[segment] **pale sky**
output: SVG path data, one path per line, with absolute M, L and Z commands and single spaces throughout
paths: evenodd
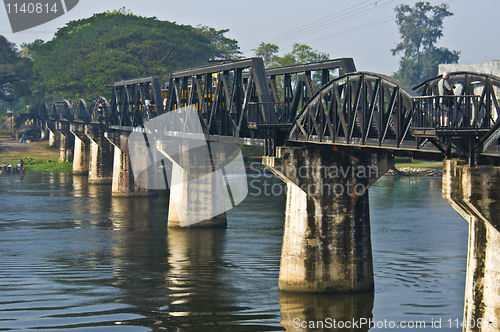
M 263 41 L 277 44 L 280 48 L 280 54 L 290 51 L 294 42 L 304 43 L 321 52 L 328 53 L 332 59 L 343 57 L 352 57 L 358 70 L 367 71 L 389 75 L 398 70 L 398 57 L 393 57 L 390 50 L 400 41 L 395 20 L 394 7 L 399 4 L 413 5 L 417 1 L 394 0 L 299 0 L 253 0 L 249 1 L 201 0 L 182 1 L 176 0 L 80 0 L 78 5 L 66 14 L 54 20 L 37 27 L 13 34 L 9 24 L 5 6 L 0 11 L 0 33 L 10 41 L 19 45 L 23 42 L 31 42 L 36 39 L 50 40 L 56 31 L 70 21 L 87 18 L 93 14 L 125 7 L 136 15 L 151 17 L 187 25 L 205 25 L 218 29 L 230 29 L 226 36 L 237 40 L 242 51 L 246 57 L 253 56 L 253 48 Z M 444 36 L 437 45 L 461 52 L 460 63 L 468 63 L 486 62 L 500 59 L 500 44 L 494 27 L 500 12 L 500 0 L 444 0 L 442 1 L 430 1 L 434 6 L 446 2 L 455 15 L 444 20 Z

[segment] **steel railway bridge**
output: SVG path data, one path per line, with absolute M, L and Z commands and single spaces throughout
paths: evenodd
M 352 59 L 346 58 L 266 70 L 261 58 L 251 58 L 174 72 L 163 88 L 157 76 L 114 83 L 111 101 L 101 96 L 89 105 L 80 99 L 73 107 L 67 100 L 31 108 L 32 118 L 59 140 L 62 159 L 66 158 L 74 140 L 74 171 L 89 172 L 89 182 L 113 177 L 113 194 L 129 196 L 142 193 L 135 186 L 131 170 L 127 137 L 133 132 L 148 134 L 148 120 L 168 113 L 182 119 L 185 107 L 196 110 L 205 139 L 211 144 L 237 143 L 264 146 L 263 164 L 287 183 L 287 199 L 279 282 L 279 289 L 300 292 L 341 292 L 374 291 L 370 233 L 368 191 L 354 192 L 352 188 L 368 188 L 394 164 L 394 155 L 417 158 L 444 160 L 443 177 L 443 197 L 468 221 L 470 229 L 466 292 L 465 321 L 493 318 L 500 308 L 498 292 L 486 292 L 500 289 L 500 264 L 495 256 L 500 242 L 500 109 L 497 94 L 500 87 L 500 78 L 492 75 L 468 72 L 450 73 L 450 79 L 457 87 L 450 106 L 444 107 L 437 90 L 438 76 L 410 88 L 387 76 L 369 72 L 357 72 Z M 325 167 L 367 169 L 377 169 L 376 176 L 360 172 L 352 177 L 333 177 L 317 170 Z M 189 210 L 187 202 L 197 195 L 186 186 L 184 192 L 170 193 L 172 211 Z M 304 167 L 314 170 L 302 177 L 296 170 Z M 189 131 L 189 124 L 183 121 L 179 132 Z M 329 190 L 345 186 L 348 190 L 340 193 Z M 220 220 L 202 224 L 206 226 L 221 225 Z M 144 106 L 145 99 L 152 100 L 149 109 Z M 172 206 L 172 197 L 177 197 L 177 205 Z M 155 127 L 159 133 L 163 127 Z
M 207 140 L 262 145 L 266 147 L 265 155 L 274 156 L 276 146 L 304 144 L 310 143 L 390 150 L 396 152 L 411 152 L 416 158 L 433 154 L 466 158 L 472 166 L 481 157 L 500 158 L 499 141 L 499 102 L 495 93 L 500 86 L 500 78 L 492 75 L 463 72 L 451 73 L 450 80 L 458 86 L 451 110 L 444 110 L 437 95 L 437 84 L 440 77 L 431 78 L 411 89 L 384 75 L 356 71 L 353 60 L 347 58 L 266 70 L 260 58 L 253 58 L 199 68 L 175 72 L 163 92 L 158 78 L 152 77 L 114 83 L 111 102 L 100 96 L 88 106 L 84 100 L 79 99 L 74 107 L 67 101 L 39 105 L 31 109 L 32 117 L 41 120 L 99 125 L 111 130 L 131 130 L 142 126 L 147 116 L 144 105 L 146 97 L 152 100 L 151 118 L 193 104 L 197 109 Z M 442 126 L 444 111 L 449 115 L 448 126 Z

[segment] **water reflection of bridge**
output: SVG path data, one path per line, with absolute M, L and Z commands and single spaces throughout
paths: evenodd
M 367 189 L 394 164 L 394 156 L 410 156 L 417 159 L 444 159 L 443 182 L 443 197 L 469 222 L 470 228 L 465 317 L 469 320 L 490 317 L 500 308 L 498 296 L 486 291 L 500 288 L 496 275 L 500 269 L 494 256 L 500 239 L 497 205 L 497 187 L 500 182 L 499 164 L 500 112 L 496 91 L 500 84 L 500 78 L 491 75 L 463 72 L 451 74 L 451 80 L 458 85 L 451 107 L 445 108 L 437 95 L 438 76 L 422 83 L 412 89 L 384 75 L 366 72 L 356 72 L 351 58 L 266 70 L 261 59 L 252 58 L 173 73 L 164 97 L 158 79 L 154 77 L 114 83 L 112 100 L 100 97 L 88 107 L 82 99 L 74 107 L 67 101 L 32 108 L 32 114 L 41 127 L 49 131 L 50 141 L 60 146 L 62 160 L 73 154 L 75 172 L 89 172 L 89 182 L 113 181 L 113 194 L 118 196 L 149 195 L 152 191 L 136 186 L 131 169 L 127 138 L 132 131 L 144 126 L 145 119 L 171 112 L 180 113 L 182 107 L 190 106 L 196 109 L 207 142 L 250 144 L 264 146 L 263 163 L 287 184 L 287 205 L 279 285 L 282 290 L 305 292 L 336 292 L 373 291 L 373 269 L 370 238 L 370 225 Z M 324 170 L 333 168 L 343 171 L 343 176 L 333 176 Z M 225 215 L 207 225 L 226 225 Z M 148 110 L 144 106 L 144 99 L 150 99 L 155 106 Z M 183 195 L 180 200 L 186 203 L 194 198 Z M 329 189 L 342 187 L 347 189 L 341 192 Z M 304 173 L 296 172 L 304 168 L 310 171 Z M 366 169 L 377 170 L 369 173 L 361 171 Z M 178 203 L 170 211 L 181 208 Z

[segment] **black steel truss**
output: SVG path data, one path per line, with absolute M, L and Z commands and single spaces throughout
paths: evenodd
M 291 142 L 312 142 L 325 144 L 348 145 L 363 147 L 382 147 L 404 149 L 421 149 L 409 133 L 414 110 L 413 98 L 417 96 L 415 92 L 396 81 L 386 76 L 367 72 L 353 72 L 337 78 L 321 88 L 310 100 L 297 117 L 287 139 Z
M 102 97 L 97 101 L 106 103 L 100 107 L 96 102 L 93 108 L 97 108 L 98 113 L 102 108 L 105 111 L 104 120 L 111 125 L 121 126 L 137 127 L 143 125 L 143 119 L 151 118 L 163 113 L 163 102 L 161 90 L 161 85 L 158 77 L 152 77 L 116 82 L 113 85 L 113 95 L 110 104 Z M 151 101 L 151 105 L 148 115 L 144 103 L 147 98 Z M 106 115 L 106 111 L 109 111 L 109 115 Z M 96 110 L 92 111 L 95 115 Z
M 251 58 L 180 71 L 173 73 L 162 95 L 158 78 L 154 77 L 118 82 L 113 85 L 113 96 L 109 103 L 103 96 L 88 105 L 80 99 L 73 109 L 68 101 L 56 102 L 49 106 L 45 104 L 32 108 L 32 117 L 47 120 L 103 124 L 113 129 L 131 130 L 143 124 L 148 116 L 153 117 L 166 112 L 174 112 L 186 106 L 196 108 L 207 139 L 265 145 L 267 155 L 272 155 L 276 145 L 313 143 L 427 152 L 468 157 L 473 162 L 476 155 L 500 157 L 500 110 L 497 92 L 500 87 L 500 78 L 490 75 L 464 72 L 450 73 L 450 80 L 458 86 L 451 109 L 445 111 L 437 91 L 437 83 L 441 77 L 432 78 L 411 89 L 386 76 L 367 72 L 356 72 L 352 59 L 347 58 L 287 67 L 266 69 L 261 58 Z M 153 105 L 149 114 L 145 114 L 144 101 L 148 97 Z M 447 123 L 443 123 L 444 111 L 448 116 Z
M 165 111 L 174 111 L 183 107 L 194 106 L 199 113 L 203 129 L 207 137 L 257 138 L 265 140 L 266 153 L 273 154 L 276 144 L 284 144 L 284 139 L 286 132 L 291 126 L 299 110 L 307 101 L 314 91 L 330 79 L 332 71 L 337 70 L 342 73 L 355 69 L 353 59 L 340 59 L 295 66 L 277 68 L 265 70 L 262 58 L 252 58 L 173 73 L 168 86 L 168 92 Z M 315 72 L 321 73 L 321 80 L 315 90 L 312 76 Z
M 446 109 L 442 106 L 441 97 L 437 95 L 437 83 L 441 77 L 436 77 L 421 84 L 413 90 L 386 76 L 364 72 L 348 73 L 330 82 L 319 90 L 301 111 L 289 133 L 287 141 L 291 143 L 314 143 L 388 149 L 430 152 L 467 157 L 472 165 L 478 155 L 500 156 L 499 142 L 500 134 L 499 108 L 495 90 L 500 86 L 500 78 L 490 75 L 483 75 L 463 72 L 451 74 L 451 79 L 458 87 L 457 96 L 450 97 L 453 101 L 452 109 Z

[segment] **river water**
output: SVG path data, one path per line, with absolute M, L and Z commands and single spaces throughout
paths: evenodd
M 262 176 L 248 177 L 252 185 L 247 199 L 228 213 L 228 229 L 166 229 L 167 197 L 161 195 L 154 198 L 110 198 L 111 187 L 106 185 L 88 185 L 86 178 L 64 174 L 28 174 L 23 177 L 0 175 L 0 331 L 22 330 L 135 331 L 284 331 L 285 327 L 290 331 L 367 331 L 370 320 L 375 325 L 370 331 L 400 330 L 392 324 L 426 322 L 425 328 L 435 330 L 440 322 L 442 331 L 458 331 L 457 322 L 462 319 L 467 247 L 467 223 L 441 198 L 441 178 L 381 178 L 370 190 L 372 241 L 376 290 L 374 294 L 340 295 L 302 295 L 279 292 L 277 287 L 284 215 L 285 196 L 278 180 Z M 320 329 L 328 318 L 337 323 L 356 320 L 367 323 L 358 329 Z M 275 194 L 261 190 L 266 182 Z M 302 328 L 306 322 L 311 328 Z

